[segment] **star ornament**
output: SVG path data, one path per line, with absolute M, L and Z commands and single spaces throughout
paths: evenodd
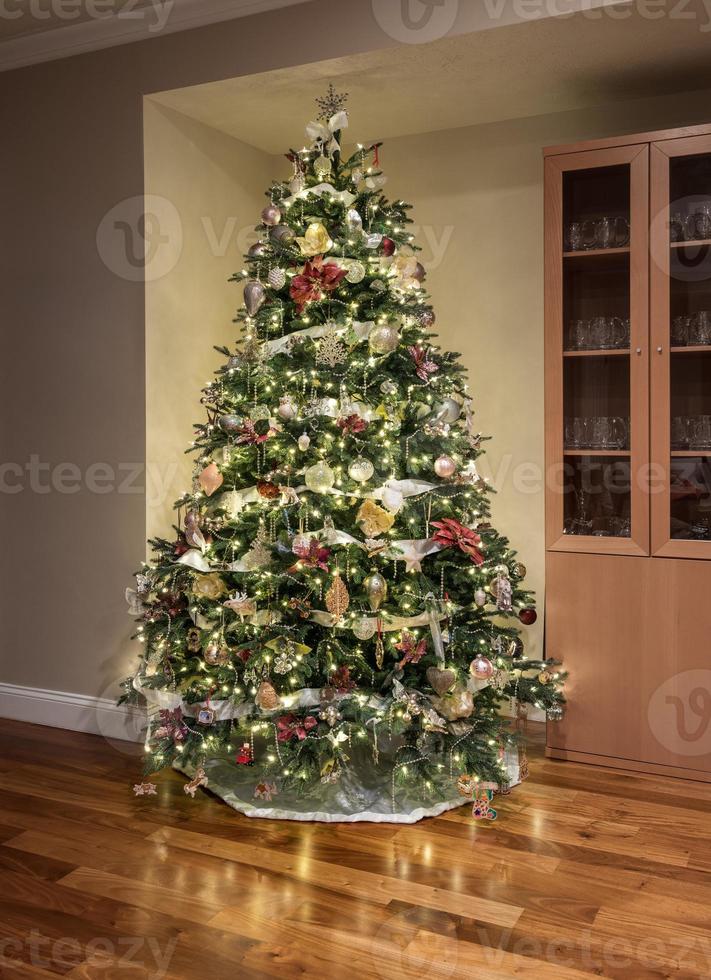
M 337 93 L 332 83 L 330 82 L 325 96 L 315 99 L 316 104 L 319 109 L 318 119 L 328 120 L 338 112 L 344 109 L 349 97 L 349 93 Z

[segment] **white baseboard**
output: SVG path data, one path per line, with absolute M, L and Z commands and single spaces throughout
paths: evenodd
M 119 706 L 111 699 L 0 683 L 0 717 L 53 727 L 103 736 L 110 739 L 133 741 L 142 741 L 146 722 L 146 710 L 126 705 Z

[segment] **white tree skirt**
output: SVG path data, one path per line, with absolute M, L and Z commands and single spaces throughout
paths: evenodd
M 236 765 L 233 757 L 214 757 L 203 763 L 208 780 L 207 789 L 233 808 L 249 817 L 324 822 L 373 822 L 414 823 L 426 817 L 433 817 L 472 801 L 459 795 L 450 776 L 442 776 L 439 785 L 440 792 L 434 794 L 431 803 L 417 794 L 417 785 L 396 787 L 395 804 L 393 809 L 392 777 L 385 767 L 376 770 L 369 752 L 361 754 L 354 750 L 348 769 L 344 769 L 338 783 L 319 783 L 300 794 L 296 788 L 282 788 L 279 776 L 266 774 L 261 766 Z M 507 752 L 505 759 L 511 786 L 520 783 L 518 757 L 516 750 Z M 275 784 L 278 788 L 271 801 L 254 797 L 255 785 L 260 782 Z M 195 774 L 193 768 L 176 765 L 176 769 L 191 777 Z

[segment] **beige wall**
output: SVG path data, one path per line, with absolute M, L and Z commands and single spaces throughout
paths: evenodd
M 123 466 L 142 466 L 146 459 L 144 285 L 109 270 L 96 249 L 97 227 L 117 203 L 143 194 L 142 97 L 154 92 L 392 45 L 368 13 L 368 0 L 315 0 L 309 4 L 0 75 L 0 122 L 2 157 L 0 261 L 3 349 L 0 383 L 0 440 L 3 461 L 23 466 L 34 456 L 52 468 L 66 461 L 82 474 L 78 492 L 34 491 L 25 473 L 23 491 L 0 496 L 3 558 L 0 568 L 0 619 L 3 629 L 0 681 L 94 695 L 106 692 L 131 666 L 130 625 L 121 595 L 145 550 L 146 508 L 140 480 L 125 486 Z M 445 344 L 463 349 L 472 372 L 482 428 L 495 436 L 491 459 L 510 451 L 518 461 L 541 453 L 541 144 L 561 140 L 709 120 L 708 98 L 703 93 L 501 125 L 414 141 L 398 140 L 386 149 L 384 161 L 393 176 L 391 189 L 417 203 L 416 218 L 437 228 L 454 223 L 447 265 L 432 271 L 432 286 Z M 497 518 L 524 553 L 539 585 L 542 556 L 540 498 L 507 495 L 497 506 Z M 218 261 L 196 287 L 195 304 L 213 304 L 218 331 L 235 300 L 222 293 L 225 269 Z M 112 491 L 99 493 L 86 488 L 86 470 L 100 460 L 119 473 Z M 183 392 L 186 417 L 196 420 L 197 387 Z M 181 448 L 190 432 L 174 435 Z
M 147 536 L 165 535 L 175 517 L 172 504 L 190 485 L 193 456 L 184 454 L 193 436 L 193 423 L 204 420 L 204 412 L 199 403 L 200 389 L 225 359 L 213 349 L 215 345 L 232 346 L 237 332 L 231 320 L 241 301 L 242 288 L 227 279 L 242 268 L 242 254 L 256 237 L 254 230 L 273 168 L 270 156 L 183 115 L 146 100 L 144 109 L 145 173 L 146 194 L 168 200 L 175 208 L 170 272 L 157 269 L 155 280 L 149 277 L 146 286 L 146 427 L 147 489 L 146 510 Z

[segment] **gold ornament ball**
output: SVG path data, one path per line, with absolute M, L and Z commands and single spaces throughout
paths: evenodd
M 525 565 L 521 562 L 517 562 L 512 565 L 511 570 L 511 574 L 518 579 L 522 579 L 526 577 L 527 573 L 527 569 Z
M 547 685 L 551 682 L 553 678 L 551 674 L 546 670 L 544 670 L 539 673 L 538 678 L 539 683 L 543 685 Z
M 457 468 L 455 460 L 451 457 L 447 455 L 442 455 L 435 460 L 434 466 L 434 470 L 437 476 L 443 479 L 448 479 L 454 476 Z
M 313 466 L 308 468 L 304 474 L 306 486 L 312 491 L 320 493 L 325 493 L 334 486 L 336 477 L 334 472 L 328 464 L 322 460 Z
M 384 577 L 378 572 L 373 572 L 363 581 L 363 586 L 368 598 L 371 610 L 377 611 L 388 596 L 388 586 Z
M 378 354 L 383 355 L 391 353 L 398 347 L 400 340 L 399 328 L 395 324 L 389 323 L 384 323 L 376 326 L 371 332 L 369 336 L 369 346 L 372 352 Z

